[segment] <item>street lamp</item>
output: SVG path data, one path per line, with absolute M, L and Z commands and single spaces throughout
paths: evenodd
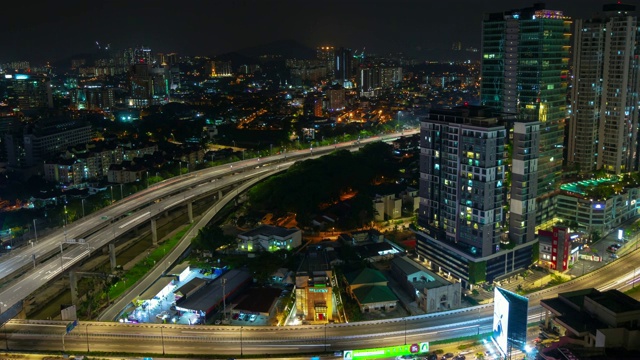
M 123 197 L 123 184 L 121 183 L 120 185 L 121 199 L 122 201 Z
M 162 352 L 164 356 L 165 354 L 165 347 L 163 334 L 163 330 L 164 326 L 161 326 L 161 336 L 162 348 Z
M 37 231 L 36 225 L 36 221 L 34 218 L 33 220 L 34 228 L 35 238 L 36 244 L 38 240 Z
M 114 201 L 113 191 L 113 187 L 111 184 L 110 188 L 111 196 L 111 203 L 115 202 Z
M 149 188 L 149 171 L 146 171 L 146 176 L 147 188 Z
M 8 336 L 6 328 L 6 322 L 3 322 L 3 327 L 5 340 L 6 350 L 9 350 L 8 343 Z M 6 306 L 7 308 L 7 304 L 0 302 L 0 314 L 4 313 L 6 311 L 3 311 Z
M 407 319 L 405 316 L 404 321 L 404 326 L 405 324 L 404 328 L 405 332 L 404 330 L 404 345 L 408 344 L 407 343 Z
M 241 352 L 240 354 L 242 358 L 243 355 L 243 326 L 241 326 L 240 333 L 240 338 Z
M 328 323 L 325 323 L 324 330 L 324 352 L 328 351 L 327 350 L 327 327 Z
M 85 333 L 87 348 L 87 352 L 90 352 L 89 342 L 88 327 L 90 324 L 87 323 L 85 326 Z
M 85 199 L 81 199 L 83 219 L 85 216 L 85 210 L 84 203 Z

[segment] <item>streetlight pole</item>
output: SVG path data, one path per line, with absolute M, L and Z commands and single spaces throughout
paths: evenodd
M 84 199 L 81 199 L 82 209 L 83 219 L 85 216 L 85 210 L 84 203 Z
M 123 184 L 121 183 L 120 185 L 121 199 L 122 201 L 123 197 Z
M 61 260 L 61 270 L 64 271 L 63 256 L 63 244 L 61 241 L 60 245 L 61 257 L 60 256 Z M 66 229 L 65 231 L 65 242 L 66 240 Z
M 243 355 L 243 326 L 241 326 L 240 333 L 240 340 L 241 350 L 240 348 L 241 352 L 241 358 Z
M 8 334 L 6 328 L 6 322 L 3 322 L 3 327 L 5 340 L 6 350 L 9 350 L 8 343 Z M 0 314 L 4 313 L 5 311 L 2 310 L 8 305 L 0 301 Z
M 149 188 L 149 173 L 150 172 L 146 171 L 146 176 L 147 188 Z
M 87 347 L 87 351 L 89 354 L 90 350 L 89 343 L 88 326 L 91 324 L 86 324 L 85 327 L 85 334 Z
M 408 344 L 407 343 L 407 319 L 405 316 L 404 321 L 404 326 L 405 324 L 404 328 L 405 332 L 404 337 L 404 345 Z
M 327 350 L 327 327 L 328 323 L 325 323 L 324 330 L 324 352 L 328 351 Z
M 36 221 L 34 218 L 33 220 L 34 228 L 35 238 L 36 244 L 38 240 L 37 231 L 36 225 Z
M 111 203 L 115 202 L 114 201 L 113 192 L 113 187 L 111 184 L 110 188 L 111 196 Z
M 164 356 L 165 354 L 165 347 L 163 334 L 163 330 L 164 326 L 161 326 L 161 336 L 162 348 L 162 352 Z

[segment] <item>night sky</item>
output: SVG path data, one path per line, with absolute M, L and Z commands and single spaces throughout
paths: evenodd
M 158 52 L 174 52 L 191 55 L 215 55 L 280 40 L 294 40 L 312 48 L 324 44 L 362 49 L 379 54 L 391 52 L 403 52 L 420 59 L 441 59 L 449 56 L 452 43 L 460 40 L 463 48 L 480 46 L 481 23 L 483 13 L 531 6 L 535 1 L 511 0 L 245 0 L 46 0 L 24 1 L 18 0 L 3 5 L 3 15 L 0 24 L 0 36 L 2 47 L 0 62 L 23 60 L 35 62 L 65 58 L 74 54 L 95 51 L 97 40 L 102 44 L 110 43 L 114 50 L 143 44 Z M 550 0 L 546 2 L 548 9 L 558 9 L 575 18 L 587 18 L 601 10 L 603 4 L 614 2 L 599 0 Z M 640 0 L 624 2 L 640 6 Z

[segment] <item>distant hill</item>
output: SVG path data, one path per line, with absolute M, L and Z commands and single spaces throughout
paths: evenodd
M 279 41 L 275 41 L 267 44 L 250 47 L 235 51 L 235 53 L 249 57 L 257 58 L 262 55 L 279 55 L 286 59 L 294 58 L 299 59 L 313 59 L 317 56 L 315 50 L 303 45 L 296 41 L 292 40 L 281 40 Z

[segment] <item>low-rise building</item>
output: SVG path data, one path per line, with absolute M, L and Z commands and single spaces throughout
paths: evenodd
M 285 228 L 268 225 L 262 225 L 254 229 L 244 232 L 237 235 L 238 245 L 238 250 L 250 252 L 259 251 L 266 251 L 289 250 L 296 248 L 302 244 L 302 234 L 300 229 L 293 228 L 289 229 Z
M 419 308 L 428 313 L 440 311 L 445 311 L 461 307 L 461 282 L 456 282 L 452 283 L 444 279 L 416 262 L 405 256 L 397 256 L 391 262 L 391 272 L 394 277 L 402 286 L 404 290 L 414 298 Z
M 609 179 L 587 180 L 574 183 L 564 184 L 560 187 L 562 191 L 557 195 L 557 216 L 564 221 L 569 223 L 576 222 L 578 228 L 589 233 L 596 231 L 602 234 L 606 233 L 614 229 L 622 223 L 640 214 L 640 186 L 623 186 L 617 178 Z M 604 194 L 597 198 L 593 196 L 589 196 L 585 190 L 597 186 L 613 188 L 618 188 L 617 192 L 612 191 L 610 196 Z
M 558 294 L 555 298 L 541 300 L 540 304 L 545 311 L 544 324 L 547 329 L 557 326 L 561 337 L 560 342 L 588 348 L 603 348 L 608 349 L 622 348 L 626 350 L 640 350 L 640 329 L 640 302 L 617 290 L 609 290 L 602 292 L 593 288 Z M 543 349 L 543 353 L 548 351 Z
M 580 251 L 582 244 L 574 243 L 571 238 L 568 227 L 558 226 L 554 226 L 552 231 L 542 230 L 538 230 L 539 252 L 539 261 L 548 268 L 562 272 L 568 270 L 580 256 Z
M 395 309 L 397 305 L 398 299 L 391 289 L 388 286 L 388 281 L 384 275 L 379 271 L 371 268 L 364 268 L 364 269 L 348 273 L 344 275 L 344 280 L 347 292 L 352 298 L 358 302 L 361 312 L 380 311 L 390 311 Z
M 374 220 L 379 222 L 384 221 L 390 219 L 396 219 L 401 217 L 402 211 L 402 200 L 394 195 L 396 194 L 389 194 L 387 195 L 376 195 L 373 201 L 373 205 L 375 210 Z
M 296 274 L 296 283 L 295 287 L 296 299 L 296 315 L 312 323 L 327 323 L 333 319 L 333 288 L 332 283 L 333 271 L 330 265 L 325 251 L 313 249 L 307 252 Z
M 233 312 L 237 313 L 241 312 L 246 314 L 250 314 L 264 317 L 268 321 L 276 314 L 277 306 L 282 290 L 274 288 L 252 288 L 247 290 L 245 294 L 239 296 L 238 302 L 233 307 Z

